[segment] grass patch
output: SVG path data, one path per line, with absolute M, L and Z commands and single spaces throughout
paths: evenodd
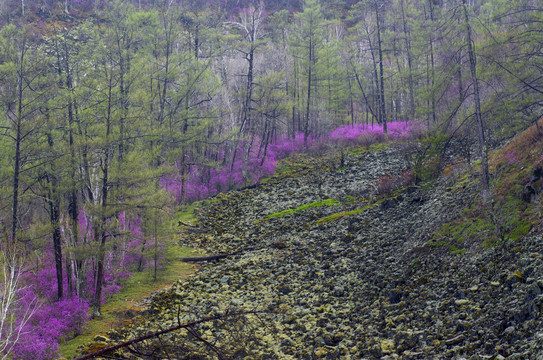
M 121 291 L 109 298 L 102 307 L 102 314 L 101 318 L 91 320 L 85 324 L 82 334 L 74 338 L 61 343 L 59 351 L 63 357 L 69 359 L 74 357 L 79 347 L 88 343 L 97 335 L 128 324 L 131 320 L 127 313 L 135 313 L 145 309 L 141 307 L 140 303 L 143 298 L 147 297 L 153 292 L 160 290 L 169 286 L 179 279 L 182 279 L 195 272 L 197 267 L 194 265 L 182 262 L 178 259 L 182 257 L 196 256 L 199 253 L 194 249 L 178 246 L 172 242 L 168 245 L 164 255 L 167 259 L 164 267 L 157 271 L 157 280 L 154 282 L 154 276 L 153 269 L 148 269 L 142 272 L 136 273 L 128 280 Z
M 319 202 L 315 202 L 297 207 L 296 209 L 289 209 L 271 214 L 267 216 L 267 219 L 278 218 L 293 214 L 297 212 L 303 211 L 312 208 L 317 208 L 325 206 L 333 206 L 342 204 L 338 201 L 333 199 L 327 199 Z
M 465 248 L 460 248 L 456 245 L 446 241 L 442 240 L 438 241 L 436 241 L 428 243 L 428 246 L 431 247 L 436 248 L 440 248 L 444 247 L 448 249 L 451 253 L 457 255 L 461 255 L 465 254 L 466 250 Z
M 175 229 L 179 224 L 181 222 L 185 224 L 193 224 L 198 221 L 195 215 L 194 216 L 194 211 L 196 207 L 201 205 L 202 201 L 198 201 L 193 203 L 189 205 L 185 205 L 178 211 L 174 215 L 172 219 L 172 225 Z
M 376 152 L 381 150 L 389 146 L 390 144 L 386 142 L 377 142 L 379 143 L 372 144 L 369 149 L 371 151 L 372 151 Z
M 373 207 L 381 203 L 384 200 L 379 200 L 379 201 L 361 208 L 349 211 L 342 212 L 333 214 L 323 218 L 317 220 L 316 224 L 320 224 L 335 221 L 344 217 L 357 215 L 368 209 Z
M 367 148 L 363 147 L 361 148 L 357 148 L 353 150 L 349 151 L 350 154 L 355 156 L 359 156 L 363 154 L 368 151 Z
M 385 148 L 391 144 L 387 142 L 377 142 L 367 146 L 365 146 L 357 147 L 347 152 L 350 154 L 355 156 L 359 156 L 370 151 L 376 152 L 381 150 Z

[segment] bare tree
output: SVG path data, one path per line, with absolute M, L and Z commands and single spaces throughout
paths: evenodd
M 254 75 L 255 53 L 258 47 L 263 44 L 261 38 L 263 35 L 263 24 L 266 16 L 263 7 L 263 2 L 260 2 L 257 7 L 251 6 L 241 11 L 239 15 L 239 21 L 231 21 L 226 23 L 226 25 L 239 29 L 241 36 L 244 41 L 244 45 L 237 50 L 243 54 L 248 66 L 247 71 L 247 78 L 245 94 L 242 107 L 241 121 L 237 143 L 239 143 L 240 135 L 251 136 L 255 125 L 252 117 L 254 82 Z M 243 158 L 243 174 L 244 180 L 247 176 L 247 167 L 249 156 L 251 142 L 246 140 L 244 145 Z M 235 158 L 235 151 L 234 156 L 231 166 L 233 167 Z
M 20 281 L 21 271 L 24 261 L 15 255 L 16 251 L 0 251 L 0 268 L 4 277 L 0 285 L 0 359 L 5 359 L 9 358 L 14 348 L 19 342 L 25 326 L 36 311 L 38 307 L 37 299 L 27 303 L 22 303 L 21 294 L 22 287 Z

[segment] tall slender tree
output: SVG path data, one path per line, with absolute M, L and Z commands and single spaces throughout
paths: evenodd
M 304 103 L 305 109 L 303 116 L 303 123 L 302 128 L 304 135 L 304 141 L 307 145 L 307 140 L 311 132 L 310 120 L 312 116 L 312 112 L 315 108 L 314 103 L 315 93 L 319 87 L 316 66 L 318 59 L 318 53 L 323 45 L 323 23 L 324 21 L 319 3 L 315 0 L 307 0 L 304 5 L 304 10 L 296 15 L 291 48 L 299 68 L 299 72 L 304 78 L 303 88 L 298 92 L 305 95 Z
M 485 198 L 489 196 L 489 175 L 488 162 L 487 147 L 485 139 L 484 128 L 482 116 L 481 104 L 479 86 L 479 80 L 477 76 L 477 60 L 475 50 L 473 44 L 473 33 L 469 16 L 466 0 L 462 0 L 462 8 L 464 17 L 467 40 L 467 46 L 473 85 L 473 90 L 475 106 L 479 145 L 479 149 L 481 160 L 481 177 L 483 197 Z

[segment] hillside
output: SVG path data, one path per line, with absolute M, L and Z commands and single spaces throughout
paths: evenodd
M 537 282 L 539 249 L 530 242 L 541 233 L 541 128 L 522 132 L 543 116 L 543 10 L 536 0 L 302 0 L 5 0 L 0 3 L 0 271 L 0 358 L 49 360 L 71 356 L 84 341 L 135 314 L 118 304 L 150 295 L 180 278 L 181 245 L 192 245 L 197 253 L 212 256 L 190 260 L 203 266 L 195 277 L 149 299 L 150 310 L 137 319 L 144 333 L 162 328 L 155 357 L 152 341 L 132 340 L 142 346 L 139 357 L 235 358 L 379 357 L 384 356 L 442 357 L 457 346 L 459 352 L 508 356 L 522 348 L 537 324 L 538 301 Z M 134 336 L 124 332 L 97 339 L 94 349 Z M 479 319 L 503 319 L 491 333 Z M 188 327 L 178 323 L 192 319 L 199 322 Z M 485 331 L 478 345 L 475 333 Z M 491 314 L 507 307 L 507 314 Z M 482 306 L 484 300 L 498 310 Z
M 543 301 L 543 236 L 541 232 L 541 197 L 530 197 L 531 203 L 519 200 L 524 186 L 541 192 L 540 166 L 543 159 L 540 133 L 532 127 L 491 156 L 495 195 L 491 203 L 480 204 L 477 166 L 458 165 L 446 167 L 441 178 L 425 184 L 402 186 L 408 183 L 407 158 L 419 151 L 420 145 L 396 143 L 319 157 L 301 156 L 284 160 L 280 172 L 258 186 L 217 196 L 203 202 L 197 212 L 201 224 L 185 236 L 186 241 L 204 248 L 210 253 L 235 254 L 205 264 L 192 279 L 178 282 L 149 299 L 149 309 L 134 319 L 134 325 L 98 338 L 88 349 L 96 350 L 113 343 L 196 319 L 223 313 L 226 317 L 170 333 L 135 346 L 142 353 L 174 354 L 176 359 L 239 358 L 256 359 L 457 359 L 461 358 L 514 359 L 535 359 L 543 355 L 543 322 L 541 316 Z M 227 316 L 240 311 L 264 311 L 263 313 Z M 124 349 L 117 355 L 139 358 Z M 516 156 L 514 162 L 507 157 L 512 151 Z

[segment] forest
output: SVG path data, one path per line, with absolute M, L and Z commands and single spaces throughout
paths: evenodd
M 453 137 L 462 143 L 463 155 L 470 161 L 480 161 L 482 194 L 489 197 L 488 151 L 540 120 L 543 107 L 543 8 L 539 0 L 265 0 L 2 0 L 0 6 L 0 243 L 3 280 L 0 289 L 0 358 L 29 359 L 56 359 L 59 342 L 77 334 L 88 318 L 100 316 L 102 304 L 134 273 L 160 268 L 169 230 L 165 224 L 182 206 L 234 189 L 250 186 L 273 174 L 279 161 L 296 152 L 343 151 L 343 147 L 389 140 L 425 139 L 430 142 Z M 428 163 L 413 169 L 416 182 L 428 176 Z

